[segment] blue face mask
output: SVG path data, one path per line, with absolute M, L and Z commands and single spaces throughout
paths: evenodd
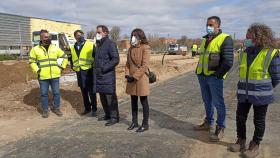
M 253 41 L 251 40 L 253 39 L 245 39 L 244 41 L 244 45 L 247 47 L 253 47 L 254 45 Z
M 211 35 L 212 35 L 216 32 L 215 31 L 214 27 L 208 26 L 206 28 L 206 32 Z

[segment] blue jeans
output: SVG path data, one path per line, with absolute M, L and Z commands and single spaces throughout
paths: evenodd
M 41 104 L 44 111 L 48 111 L 48 96 L 49 86 L 50 84 L 51 88 L 53 96 L 53 103 L 54 109 L 59 109 L 60 107 L 60 99 L 59 82 L 59 78 L 54 78 L 56 79 L 39 80 L 40 87 L 41 99 Z
M 216 108 L 217 112 L 217 119 L 216 124 L 221 127 L 225 127 L 226 110 L 224 102 L 223 91 L 223 79 L 220 79 L 215 76 L 211 75 L 212 76 L 198 75 L 197 75 L 200 85 L 202 97 L 204 103 L 206 114 L 206 120 L 207 120 L 209 124 L 213 125 L 214 123 L 214 117 L 213 119 L 214 111 L 214 107 Z

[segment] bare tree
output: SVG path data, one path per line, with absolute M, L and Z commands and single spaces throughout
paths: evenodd
M 120 27 L 116 26 L 113 26 L 111 30 L 110 31 L 110 37 L 116 44 L 117 42 L 120 38 L 120 35 L 121 31 Z
M 186 35 L 182 35 L 184 36 L 181 36 L 181 38 L 177 40 L 178 44 L 183 45 L 187 45 L 188 39 Z
M 95 31 L 93 29 L 87 32 L 87 39 L 94 39 L 95 35 Z
M 160 37 L 158 35 L 154 34 L 148 34 L 147 38 L 150 46 L 153 51 L 159 51 L 157 52 L 164 51 L 166 49 L 166 45 L 161 39 L 160 41 Z

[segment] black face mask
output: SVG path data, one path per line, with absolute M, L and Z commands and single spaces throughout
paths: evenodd
M 41 41 L 42 45 L 46 46 L 51 44 L 51 39 L 48 39 L 44 41 Z
M 85 39 L 82 35 L 81 37 L 77 39 L 78 40 L 76 41 L 81 43 L 85 41 Z

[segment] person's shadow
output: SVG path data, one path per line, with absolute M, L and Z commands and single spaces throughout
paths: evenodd
M 79 114 L 83 111 L 84 107 L 83 106 L 83 102 L 82 97 L 80 92 L 76 91 L 60 89 L 60 92 L 61 98 L 69 102 L 73 109 Z M 43 111 L 41 106 L 40 89 L 38 88 L 33 88 L 28 94 L 24 96 L 23 100 L 24 104 L 35 107 L 40 114 L 42 114 Z M 53 107 L 52 102 L 53 102 L 52 95 L 51 91 L 50 90 L 48 96 L 49 106 L 51 108 Z
M 227 147 L 231 144 L 230 143 L 222 141 L 216 142 L 210 142 L 209 139 L 209 132 L 205 131 L 194 131 L 193 128 L 194 124 L 176 119 L 171 116 L 164 113 L 160 111 L 150 108 L 150 116 L 151 120 L 154 120 L 155 122 L 159 127 L 174 131 L 175 132 L 178 134 L 182 135 L 191 139 L 198 140 L 205 143 L 210 144 L 215 144 L 222 145 Z

